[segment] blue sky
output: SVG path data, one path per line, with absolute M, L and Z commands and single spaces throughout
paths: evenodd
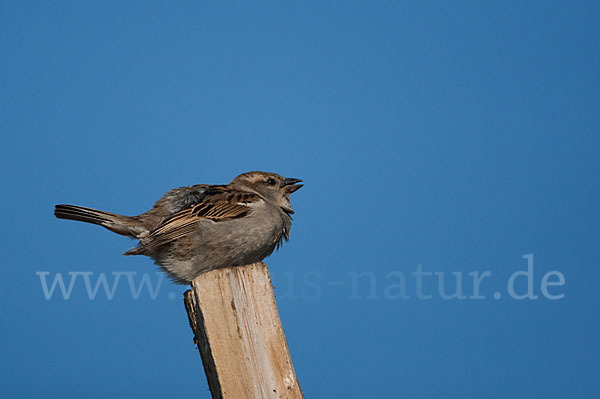
M 600 261 L 599 238 L 600 8 L 596 2 L 406 2 L 402 1 L 288 2 L 4 2 L 0 3 L 0 115 L 2 134 L 0 156 L 3 259 L 0 382 L 1 397 L 53 398 L 210 397 L 181 299 L 184 288 L 163 280 L 154 299 L 144 288 L 135 300 L 126 279 L 159 281 L 155 266 L 146 258 L 120 256 L 135 243 L 98 227 L 53 219 L 52 208 L 55 203 L 73 203 L 125 214 L 141 214 L 169 188 L 200 183 L 225 183 L 247 170 L 266 170 L 305 180 L 305 187 L 294 195 L 295 219 L 289 244 L 267 259 L 298 378 L 307 398 L 504 398 L 508 397 L 595 398 L 600 393 L 599 300 Z M 46 300 L 39 271 L 49 279 L 83 271 L 94 284 L 100 274 L 124 273 L 111 300 L 101 291 L 91 301 L 80 273 L 67 300 L 57 292 Z M 514 299 L 507 284 L 513 273 L 527 270 L 527 254 L 533 254 L 532 288 L 537 299 Z M 439 293 L 439 274 L 450 293 L 459 274 L 466 299 L 444 299 Z M 542 279 L 553 270 L 564 276 L 564 284 L 548 286 L 552 300 L 542 294 Z M 480 300 L 473 297 L 472 272 L 491 274 L 480 283 Z M 422 289 L 431 299 L 417 298 L 417 268 L 437 275 L 422 276 Z M 515 293 L 527 292 L 527 276 L 515 278 Z M 407 299 L 400 297 L 402 276 Z M 560 282 L 556 273 L 546 281 Z

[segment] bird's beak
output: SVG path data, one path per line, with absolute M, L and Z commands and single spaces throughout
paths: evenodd
M 300 179 L 290 178 L 286 178 L 283 182 L 281 186 L 281 188 L 285 188 L 285 190 L 288 194 L 292 194 L 303 186 L 302 184 L 296 184 L 302 182 L 302 180 Z

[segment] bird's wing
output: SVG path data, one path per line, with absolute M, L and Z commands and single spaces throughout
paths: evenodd
M 185 208 L 171 215 L 164 220 L 145 237 L 143 245 L 145 250 L 155 248 L 173 241 L 194 231 L 197 227 L 197 222 L 204 218 L 217 222 L 222 222 L 247 216 L 252 210 L 252 204 L 263 199 L 257 194 L 232 189 L 226 186 L 211 186 L 203 188 L 202 196 L 198 196 L 196 201 Z
M 173 189 L 169 191 L 154 204 L 153 209 L 147 213 L 162 215 L 164 218 L 164 213 L 171 215 L 187 208 L 202 201 L 205 195 L 210 194 L 211 191 L 214 191 L 214 186 L 206 184 L 197 184 L 199 185 L 187 186 Z

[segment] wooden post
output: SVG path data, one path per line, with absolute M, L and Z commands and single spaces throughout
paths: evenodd
M 204 273 L 192 281 L 192 289 L 185 292 L 184 300 L 195 342 L 198 346 L 213 399 L 302 399 L 303 396 L 296 377 L 285 336 L 281 324 L 267 265 L 263 263 L 255 263 L 249 265 L 219 269 Z

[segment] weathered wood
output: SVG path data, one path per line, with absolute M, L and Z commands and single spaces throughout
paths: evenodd
M 184 299 L 195 341 L 200 352 L 213 399 L 301 399 L 303 396 L 296 377 L 285 336 L 283 331 L 267 266 L 263 262 L 249 265 L 215 270 L 202 274 L 192 281 L 192 290 L 186 291 Z

